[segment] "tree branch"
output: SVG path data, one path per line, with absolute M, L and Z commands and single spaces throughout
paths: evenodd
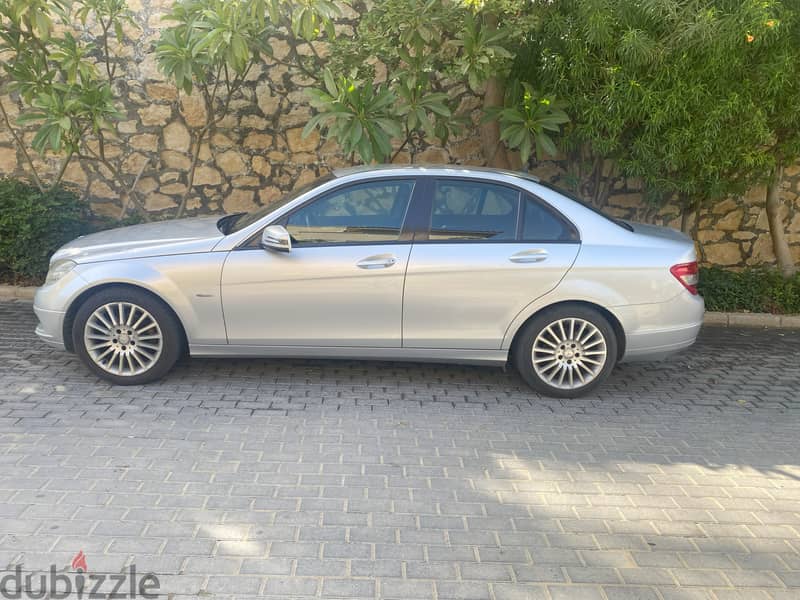
M 58 173 L 49 190 L 55 189 L 60 183 L 73 156 L 76 153 L 71 149 L 63 161 Z
M 119 170 L 104 157 L 100 156 L 87 146 L 87 149 L 90 155 L 78 154 L 79 160 L 86 160 L 98 162 L 106 167 L 111 173 L 113 178 L 119 186 L 123 185 L 124 180 Z M 128 194 L 124 189 L 121 193 L 124 203 L 129 199 L 133 201 L 138 211 L 144 220 L 148 222 L 152 219 L 142 203 L 139 200 L 134 193 Z
M 30 168 L 31 172 L 31 176 L 34 182 L 41 192 L 45 192 L 45 187 L 40 178 L 35 167 L 31 157 L 24 144 L 11 125 L 10 120 L 2 102 L 0 102 L 0 115 L 2 118 L 4 123 L 16 144 L 22 152 L 24 157 Z
M 102 35 L 103 39 L 104 57 L 105 66 L 110 85 L 116 71 L 116 63 L 112 71 L 110 63 L 110 51 L 108 41 L 108 33 L 113 21 L 110 18 L 107 24 L 104 20 L 99 18 L 103 33 Z
M 128 192 L 123 203 L 119 218 L 120 220 L 123 219 L 126 213 L 132 196 L 139 181 L 147 167 L 151 159 L 148 157 L 144 162 L 139 172 L 136 176 L 132 184 L 128 190 Z

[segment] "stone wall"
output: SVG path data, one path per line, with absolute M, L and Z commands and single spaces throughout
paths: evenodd
M 695 237 L 701 261 L 706 264 L 737 268 L 749 266 L 774 265 L 775 260 L 765 206 L 766 188 L 762 186 L 751 189 L 743 197 L 726 199 L 699 210 L 696 215 L 690 215 L 685 226 Z M 611 183 L 612 191 L 603 211 L 613 216 L 681 229 L 682 219 L 678 205 L 669 205 L 655 209 L 646 202 L 640 184 L 636 181 L 619 177 Z M 795 260 L 800 262 L 800 163 L 786 169 L 781 194 L 783 201 L 783 217 L 787 227 L 787 237 Z M 566 177 L 565 165 L 555 162 L 546 162 L 531 169 L 539 176 L 552 182 L 564 184 Z
M 304 140 L 300 134 L 311 113 L 303 87 L 311 82 L 268 60 L 250 75 L 246 84 L 231 104 L 232 110 L 201 148 L 194 188 L 189 198 L 187 215 L 244 211 L 272 202 L 287 191 L 304 184 L 336 167 L 349 164 L 341 155 L 335 143 L 322 141 L 316 132 Z M 172 0 L 128 0 L 141 29 L 126 28 L 130 42 L 120 49 L 124 63 L 120 79 L 115 85 L 125 117 L 119 125 L 119 135 L 107 148 L 107 155 L 131 180 L 150 159 L 137 188 L 146 200 L 146 209 L 164 219 L 173 214 L 186 187 L 192 132 L 205 123 L 204 105 L 198 98 L 180 93 L 158 72 L 152 47 L 162 25 L 161 16 Z M 754 189 L 740 202 L 728 199 L 700 212 L 694 224 L 702 258 L 707 263 L 734 267 L 774 263 L 764 206 L 765 189 Z M 120 212 L 119 192 L 108 171 L 94 164 L 73 162 L 67 170 L 64 180 L 84 194 L 96 213 L 116 217 Z M 676 206 L 655 210 L 646 205 L 637 182 L 615 179 L 606 210 L 613 215 L 680 228 L 681 219 Z M 433 146 L 418 148 L 413 162 L 475 165 L 484 163 L 475 127 L 443 148 Z M 800 166 L 788 170 L 783 193 L 790 242 L 796 258 L 800 260 Z M 25 165 L 8 132 L 0 127 L 0 175 L 25 176 Z M 461 85 L 449 91 L 459 101 L 460 111 L 478 121 L 477 100 Z M 533 170 L 546 180 L 563 183 L 566 175 L 562 162 L 544 162 Z M 56 157 L 35 158 L 39 171 L 46 176 L 57 169 Z M 301 50 L 292 48 L 283 40 L 272 41 L 276 55 L 281 59 Z M 13 119 L 20 108 L 12 97 L 0 97 Z M 409 162 L 413 157 L 404 151 L 395 162 Z M 349 26 L 346 21 L 338 26 L 341 33 L 347 34 Z M 32 140 L 33 132 L 25 132 L 26 141 Z

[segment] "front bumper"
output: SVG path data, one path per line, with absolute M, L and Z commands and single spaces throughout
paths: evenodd
M 657 360 L 690 347 L 696 340 L 702 325 L 705 310 L 703 297 L 683 292 L 670 301 L 656 304 L 632 305 L 613 308 L 619 318 L 626 333 L 626 347 L 622 362 L 644 360 Z
M 39 322 L 35 330 L 36 335 L 44 342 L 50 345 L 63 350 L 65 346 L 63 338 L 63 325 L 66 312 L 46 310 L 34 305 L 34 310 Z
M 76 268 L 55 283 L 44 285 L 37 289 L 34 299 L 34 311 L 39 321 L 35 331 L 36 335 L 46 344 L 65 350 L 64 329 L 64 323 L 68 309 L 72 302 L 86 286 L 86 281 L 79 276 Z

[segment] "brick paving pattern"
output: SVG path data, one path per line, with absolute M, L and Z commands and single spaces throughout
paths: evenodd
M 90 376 L 72 355 L 53 351 L 35 340 L 30 303 L 0 302 L 0 563 L 8 570 L 21 563 L 24 573 L 68 563 L 79 549 L 86 554 L 89 572 L 154 571 L 160 579 L 160 594 L 181 598 L 527 599 L 798 599 L 800 590 L 800 332 L 706 328 L 694 350 L 662 363 L 622 365 L 604 387 L 588 398 L 561 401 L 537 397 L 511 371 L 453 366 L 294 360 L 186 360 L 160 384 L 134 388 L 113 387 Z

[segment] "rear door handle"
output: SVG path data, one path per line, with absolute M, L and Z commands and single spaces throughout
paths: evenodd
M 362 269 L 375 269 L 388 268 L 396 264 L 397 260 L 396 256 L 383 254 L 384 255 L 376 255 L 365 258 L 356 263 L 357 266 Z
M 534 263 L 541 262 L 547 259 L 549 255 L 547 251 L 543 249 L 535 249 L 531 250 L 527 250 L 519 252 L 509 257 L 509 261 L 516 263 Z

